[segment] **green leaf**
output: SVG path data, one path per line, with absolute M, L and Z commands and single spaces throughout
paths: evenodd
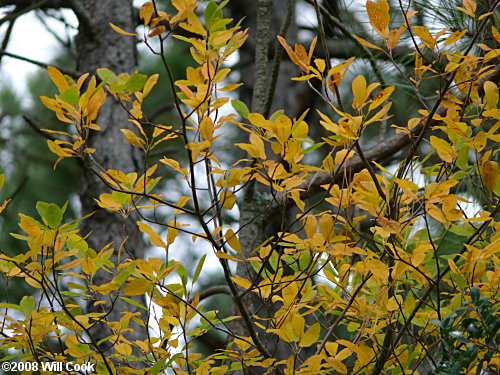
M 5 181 L 5 176 L 4 174 L 0 174 L 0 190 L 3 186 Z
M 200 259 L 196 267 L 192 281 L 192 284 L 194 284 L 197 280 L 204 264 L 206 256 L 206 254 L 204 254 Z
M 99 68 L 101 69 L 97 69 L 97 73 L 99 77 L 100 77 L 102 81 L 107 83 L 111 85 L 116 83 L 117 79 L 116 75 L 110 70 L 106 68 Z
M 67 202 L 63 208 L 63 209 L 59 208 L 56 204 L 52 203 L 48 203 L 39 201 L 36 205 L 36 209 L 40 216 L 43 220 L 46 225 L 53 229 L 57 228 L 60 224 L 62 220 L 64 212 L 67 206 Z
M 22 307 L 15 304 L 7 303 L 0 303 L 0 308 L 4 309 L 12 309 L 21 311 L 22 309 Z
M 284 110 L 279 110 L 274 113 L 273 113 L 269 119 L 269 120 L 273 122 L 282 115 L 284 114 Z
M 119 204 L 122 206 L 123 206 L 131 201 L 131 197 L 129 194 L 121 192 L 115 191 L 114 190 L 111 194 L 113 199 Z
M 126 84 L 125 89 L 129 91 L 130 92 L 137 92 L 142 91 L 146 82 L 149 76 L 135 72 L 134 73 Z
M 325 144 L 325 142 L 320 142 L 318 143 L 313 145 L 301 151 L 302 154 L 307 154 L 307 153 L 317 149 Z
M 119 274 L 113 278 L 113 283 L 115 283 L 120 286 L 125 283 L 129 276 L 130 276 L 131 272 L 127 270 L 123 271 Z
M 214 20 L 219 19 L 223 17 L 222 11 L 214 1 L 210 0 L 205 10 L 204 17 L 205 22 L 209 29 L 212 24 Z
M 239 100 L 235 99 L 231 101 L 231 104 L 238 114 L 242 117 L 246 119 L 247 119 L 250 112 L 246 104 Z
M 78 89 L 75 87 L 70 87 L 70 88 L 63 91 L 59 96 L 60 99 L 67 103 L 71 105 L 75 105 L 78 104 L 80 97 Z
M 121 299 L 126 302 L 130 304 L 143 309 L 147 311 L 149 311 L 149 309 L 137 302 L 132 299 L 125 297 L 120 296 L 120 300 Z
M 20 305 L 21 309 L 25 316 L 29 316 L 34 309 L 35 307 L 35 300 L 33 296 L 24 296 L 21 300 Z
M 185 287 L 187 284 L 188 279 L 188 275 L 186 270 L 182 265 L 178 265 L 177 268 L 177 272 L 180 278 L 181 278 L 182 284 Z
M 230 19 L 226 19 L 222 18 L 217 20 L 211 25 L 210 30 L 213 33 L 218 31 L 222 31 L 226 29 L 226 25 L 230 23 L 231 23 L 232 20 Z

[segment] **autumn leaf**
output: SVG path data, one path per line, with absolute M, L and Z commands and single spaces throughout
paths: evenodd
M 422 41 L 429 49 L 433 49 L 436 45 L 437 43 L 435 39 L 431 34 L 427 28 L 423 26 L 413 26 L 412 29 L 413 31 Z
M 389 5 L 386 0 L 377 0 L 377 3 L 370 0 L 366 2 L 366 9 L 369 17 L 370 23 L 377 33 L 383 38 L 388 38 L 389 34 L 389 28 L 388 28 L 390 20 L 389 9 Z
M 485 186 L 491 191 L 493 191 L 497 185 L 499 178 L 500 172 L 500 168 L 497 162 L 493 161 L 487 161 L 482 164 L 481 169 L 481 175 L 483 179 Z

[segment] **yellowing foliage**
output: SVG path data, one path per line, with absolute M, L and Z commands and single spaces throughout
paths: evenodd
M 463 30 L 434 32 L 422 25 L 410 25 L 414 12 L 400 13 L 405 22 L 391 31 L 390 6 L 388 0 L 366 1 L 366 12 L 371 26 L 384 44 L 351 36 L 362 48 L 386 55 L 389 62 L 404 33 L 410 34 L 414 64 L 401 78 L 423 104 L 415 117 L 393 125 L 400 87 L 354 72 L 353 57 L 332 67 L 329 60 L 316 57 L 316 37 L 307 49 L 299 43 L 292 48 L 281 35 L 276 38 L 299 73 L 293 80 L 310 85 L 326 105 L 293 118 L 287 108 L 267 117 L 262 109 L 250 111 L 245 103 L 231 99 L 241 84 L 231 81 L 230 59 L 246 41 L 249 32 L 223 16 L 224 1 L 171 0 L 172 15 L 158 9 L 156 1 L 143 3 L 139 15 L 144 25 L 144 34 L 130 33 L 110 23 L 111 29 L 125 36 L 143 35 L 145 44 L 154 39 L 161 45 L 174 36 L 187 45 L 194 62 L 183 78 L 171 83 L 179 122 L 167 126 L 148 121 L 141 107 L 159 80 L 159 74 L 121 73 L 104 68 L 75 80 L 49 66 L 48 73 L 59 92 L 40 101 L 67 127 L 48 141 L 48 149 L 57 156 L 56 165 L 66 158 L 77 157 L 92 165 L 109 191 L 94 198 L 100 207 L 131 221 L 132 212 L 143 216 L 135 224 L 147 240 L 163 254 L 146 259 L 128 259 L 125 235 L 123 244 L 103 244 L 101 249 L 91 249 L 78 229 L 81 219 L 68 223 L 64 218 L 66 206 L 38 202 L 39 219 L 20 214 L 21 233 L 12 235 L 23 243 L 16 256 L 0 255 L 0 272 L 7 278 L 21 278 L 41 293 L 15 304 L 1 302 L 4 336 L 0 336 L 0 349 L 22 354 L 22 361 L 70 361 L 95 363 L 99 373 L 128 374 L 215 374 L 264 372 L 282 374 L 390 374 L 420 373 L 421 363 L 442 363 L 461 352 L 465 374 L 498 370 L 498 348 L 486 329 L 499 312 L 493 308 L 498 286 L 500 167 L 496 160 L 500 123 L 497 64 L 499 50 L 477 44 L 478 50 L 453 48 L 466 34 Z M 120 124 L 123 140 L 144 154 L 144 168 L 136 172 L 94 166 L 89 139 L 100 136 L 99 113 L 110 96 L 128 111 L 130 124 Z M 202 291 L 207 255 L 203 253 L 193 271 L 175 258 L 174 248 L 183 249 L 188 240 L 195 243 L 195 250 L 210 248 L 213 264 L 224 276 L 224 285 Z M 234 315 L 226 317 L 204 305 L 202 300 L 220 292 L 231 295 Z M 202 336 L 222 333 L 229 344 L 212 353 L 203 352 L 194 344 Z M 179 194 L 157 188 L 163 170 L 173 173 L 186 190 Z M 107 310 L 118 297 L 133 307 L 117 321 L 107 321 Z M 459 11 L 486 25 L 494 14 L 479 15 L 476 2 L 465 0 Z M 395 132 L 368 149 L 366 132 L 393 126 Z M 108 326 L 113 334 L 99 344 L 88 329 L 99 321 Z M 161 143 L 181 148 L 156 160 L 148 158 Z M 440 85 L 432 100 L 423 97 L 421 86 L 433 79 Z M 127 340 L 131 320 L 145 331 L 143 340 Z M 264 239 L 252 231 L 264 222 L 278 224 Z M 242 158 L 230 166 L 219 156 L 228 147 Z M 239 143 L 223 143 L 229 128 L 240 132 Z M 462 188 L 471 183 L 480 193 L 480 198 L 465 197 Z M 238 229 L 227 221 L 238 206 L 241 221 Z M 102 312 L 87 312 L 81 301 L 102 307 Z M 95 286 L 94 274 L 104 272 L 108 282 Z M 151 319 L 141 320 L 134 308 L 147 311 Z M 148 305 L 141 304 L 133 297 L 148 296 Z M 475 32 L 478 40 L 484 40 L 481 26 Z M 49 344 L 64 342 L 55 352 Z M 121 262 L 114 264 L 112 254 L 119 254 Z M 465 357 L 472 344 L 475 356 Z M 391 167 L 382 163 L 393 156 Z M 0 189 L 6 178 L 0 174 Z M 110 345 L 109 355 L 101 347 Z M 458 345 L 452 338 L 460 334 Z

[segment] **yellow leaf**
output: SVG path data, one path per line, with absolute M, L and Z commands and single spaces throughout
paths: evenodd
M 386 307 L 388 311 L 394 311 L 399 309 L 399 305 L 395 298 L 396 297 L 391 297 L 387 302 L 385 307 Z
M 11 200 L 12 199 L 8 199 L 4 201 L 0 206 L 0 213 L 2 213 L 5 209 L 7 205 Z
M 183 175 L 187 175 L 188 173 L 187 169 L 183 168 L 181 168 L 179 162 L 175 160 L 167 158 L 162 158 L 164 159 L 160 159 L 160 162 L 169 166 L 175 170 Z
M 240 262 L 242 261 L 235 256 L 231 254 L 226 253 L 222 251 L 217 251 L 215 254 L 218 258 L 231 260 L 236 262 Z
M 448 264 L 450 268 L 454 274 L 459 275 L 461 274 L 460 270 L 452 259 L 448 259 Z
M 319 338 L 321 328 L 320 324 L 317 322 L 310 326 L 304 334 L 299 343 L 300 348 L 301 347 L 308 347 L 316 343 Z
M 201 122 L 199 126 L 200 133 L 202 136 L 204 140 L 212 141 L 213 137 L 214 129 L 214 125 L 212 119 L 208 116 L 201 121 Z
M 370 48 L 375 49 L 382 51 L 383 51 L 382 48 L 379 47 L 355 35 L 354 34 L 354 38 L 361 44 L 365 46 Z
M 363 343 L 361 343 L 357 345 L 356 349 L 357 361 L 359 362 L 361 366 L 365 366 L 373 357 L 373 350 L 367 345 Z
M 382 227 L 376 232 L 380 234 L 385 238 L 389 237 L 389 235 L 394 234 L 400 233 L 401 231 L 401 224 L 396 221 L 388 219 L 384 217 L 379 217 L 377 220 L 379 224 Z
M 144 23 L 144 25 L 148 25 L 152 16 L 154 12 L 154 6 L 152 2 L 147 2 L 141 6 L 140 11 L 140 19 L 142 19 Z
M 354 152 L 353 150 L 346 149 L 342 149 L 335 154 L 335 165 L 339 165 L 344 163 L 346 162 L 353 157 L 355 153 Z
M 153 31 L 148 34 L 149 39 L 154 37 L 162 34 L 163 33 L 167 31 L 166 26 L 162 25 L 159 26 L 153 29 Z
M 252 132 L 250 135 L 250 141 L 251 143 L 256 149 L 260 158 L 262 159 L 266 159 L 266 155 L 263 141 L 260 137 L 260 136 L 255 133 Z
M 482 164 L 481 170 L 481 174 L 485 185 L 490 191 L 494 190 L 498 182 L 500 172 L 500 168 L 497 162 L 493 161 L 487 161 Z
M 443 223 L 448 221 L 447 220 L 446 218 L 440 209 L 435 205 L 431 203 L 427 203 L 425 206 L 426 212 L 436 220 Z
M 230 278 L 238 285 L 245 289 L 249 289 L 252 285 L 252 283 L 248 280 L 238 275 L 235 276 Z
M 175 240 L 178 234 L 179 230 L 179 224 L 177 221 L 171 220 L 173 221 L 169 221 L 168 226 L 167 239 L 166 237 L 167 242 L 169 245 L 173 243 Z
M 144 86 L 143 91 L 143 98 L 146 98 L 150 93 L 153 88 L 157 83 L 159 76 L 159 74 L 152 74 L 147 80 Z
M 406 25 L 403 25 L 398 28 L 391 31 L 389 38 L 387 42 L 387 48 L 390 50 L 395 49 L 398 44 L 400 39 L 403 32 L 407 30 L 407 29 Z
M 132 281 L 128 282 L 125 286 L 122 291 L 123 294 L 134 296 L 135 295 L 142 295 L 147 292 L 151 284 L 148 280 L 144 279 L 133 279 Z
M 238 253 L 241 253 L 241 246 L 239 240 L 236 235 L 232 229 L 229 229 L 225 234 L 225 239 L 229 246 Z
M 133 132 L 131 130 L 125 129 L 120 129 L 123 134 L 125 135 L 126 139 L 127 142 L 135 146 L 142 146 L 144 143 L 144 141 L 140 138 Z
M 137 36 L 137 34 L 135 33 L 131 33 L 124 30 L 110 22 L 109 23 L 109 24 L 117 33 L 128 36 Z
M 390 86 L 385 88 L 380 92 L 376 95 L 369 107 L 369 111 L 376 108 L 380 105 L 387 100 L 394 90 L 395 88 L 394 86 Z
M 223 190 L 220 194 L 220 201 L 221 201 L 224 208 L 228 209 L 232 209 L 236 202 L 236 196 L 229 190 Z
M 460 31 L 456 31 L 453 33 L 445 40 L 444 45 L 447 46 L 453 43 L 454 43 L 460 39 L 465 35 L 466 31 L 467 30 L 464 30 Z
M 88 275 L 92 276 L 93 275 L 94 275 L 97 269 L 95 260 L 93 258 L 87 257 L 85 258 L 84 258 L 81 264 L 82 264 L 82 271 Z
M 137 224 L 141 232 L 145 233 L 149 235 L 150 241 L 153 246 L 164 247 L 166 247 L 166 244 L 162 241 L 160 236 L 148 225 L 142 222 L 138 221 L 137 220 Z
M 422 41 L 428 48 L 432 49 L 436 46 L 437 42 L 436 41 L 427 28 L 423 26 L 413 26 L 412 29 Z
M 389 268 L 381 261 L 376 259 L 372 259 L 368 261 L 368 267 L 367 265 L 368 270 L 370 270 L 374 276 L 383 280 L 387 279 L 389 275 Z
M 463 4 L 465 8 L 460 7 L 456 7 L 456 9 L 460 10 L 471 17 L 474 18 L 474 14 L 476 10 L 476 3 L 472 0 L 463 0 L 462 3 Z
M 352 85 L 352 90 L 354 97 L 354 99 L 352 105 L 353 108 L 356 109 L 360 108 L 364 102 L 366 94 L 367 89 L 366 80 L 363 75 L 359 75 L 353 80 Z
M 47 140 L 47 143 L 50 150 L 55 154 L 61 157 L 71 157 L 72 155 L 71 150 L 68 150 L 70 149 L 60 147 L 58 143 L 55 142 L 57 141 Z
M 497 108 L 498 103 L 499 99 L 499 91 L 497 86 L 494 82 L 488 81 L 487 80 L 484 84 L 484 88 L 485 96 L 484 94 L 485 109 L 488 110 Z
M 118 343 L 120 344 L 115 344 L 113 347 L 116 352 L 122 355 L 127 356 L 131 355 L 132 354 L 132 350 L 131 346 L 125 343 Z
M 497 42 L 498 43 L 500 43 L 500 33 L 493 25 L 492 28 L 492 34 Z
M 377 3 L 369 0 L 366 4 L 366 8 L 370 21 L 370 23 L 377 33 L 383 38 L 388 38 L 389 34 L 389 30 L 388 26 L 390 21 L 389 9 L 389 5 L 386 0 L 378 0 Z
M 61 92 L 62 92 L 70 88 L 70 87 L 63 74 L 56 68 L 50 65 L 47 69 L 49 75 L 51 79 L 60 91 Z
M 439 138 L 434 136 L 430 136 L 430 142 L 433 147 L 437 152 L 440 158 L 444 161 L 448 163 L 452 163 L 455 158 L 456 158 L 458 154 L 450 144 L 442 139 Z
M 334 164 L 332 156 L 329 153 L 324 159 L 322 163 L 323 168 L 327 171 L 327 172 L 332 173 L 334 169 Z

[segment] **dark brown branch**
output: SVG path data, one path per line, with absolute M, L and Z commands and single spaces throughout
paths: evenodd
M 200 301 L 202 300 L 210 297 L 217 294 L 224 294 L 231 295 L 231 289 L 226 285 L 217 285 L 208 288 L 202 291 L 199 296 Z
M 49 67 L 51 65 L 22 56 L 5 51 L 2 48 L 0 51 L 0 56 L 5 56 L 13 58 L 18 60 L 27 62 L 45 69 Z M 74 78 L 76 78 L 80 75 L 77 72 L 69 70 L 59 67 L 56 68 L 62 72 L 62 73 Z
M 5 22 L 17 19 L 19 17 L 33 10 L 41 7 L 48 3 L 48 0 L 42 0 L 35 3 L 30 2 L 8 1 L 0 1 L 0 7 L 11 5 L 16 5 L 16 8 L 11 12 L 7 14 L 7 15 L 0 19 L 0 26 Z
M 16 20 L 16 18 L 15 18 L 10 21 L 1 44 L 0 49 L 1 50 L 5 50 L 7 47 L 11 37 L 13 28 Z M 0 55 L 0 64 L 2 59 L 2 57 L 4 56 Z
M 49 133 L 43 131 L 40 125 L 37 121 L 26 115 L 22 115 L 23 118 L 34 131 L 45 138 L 49 140 L 54 141 L 57 139 L 54 137 Z

